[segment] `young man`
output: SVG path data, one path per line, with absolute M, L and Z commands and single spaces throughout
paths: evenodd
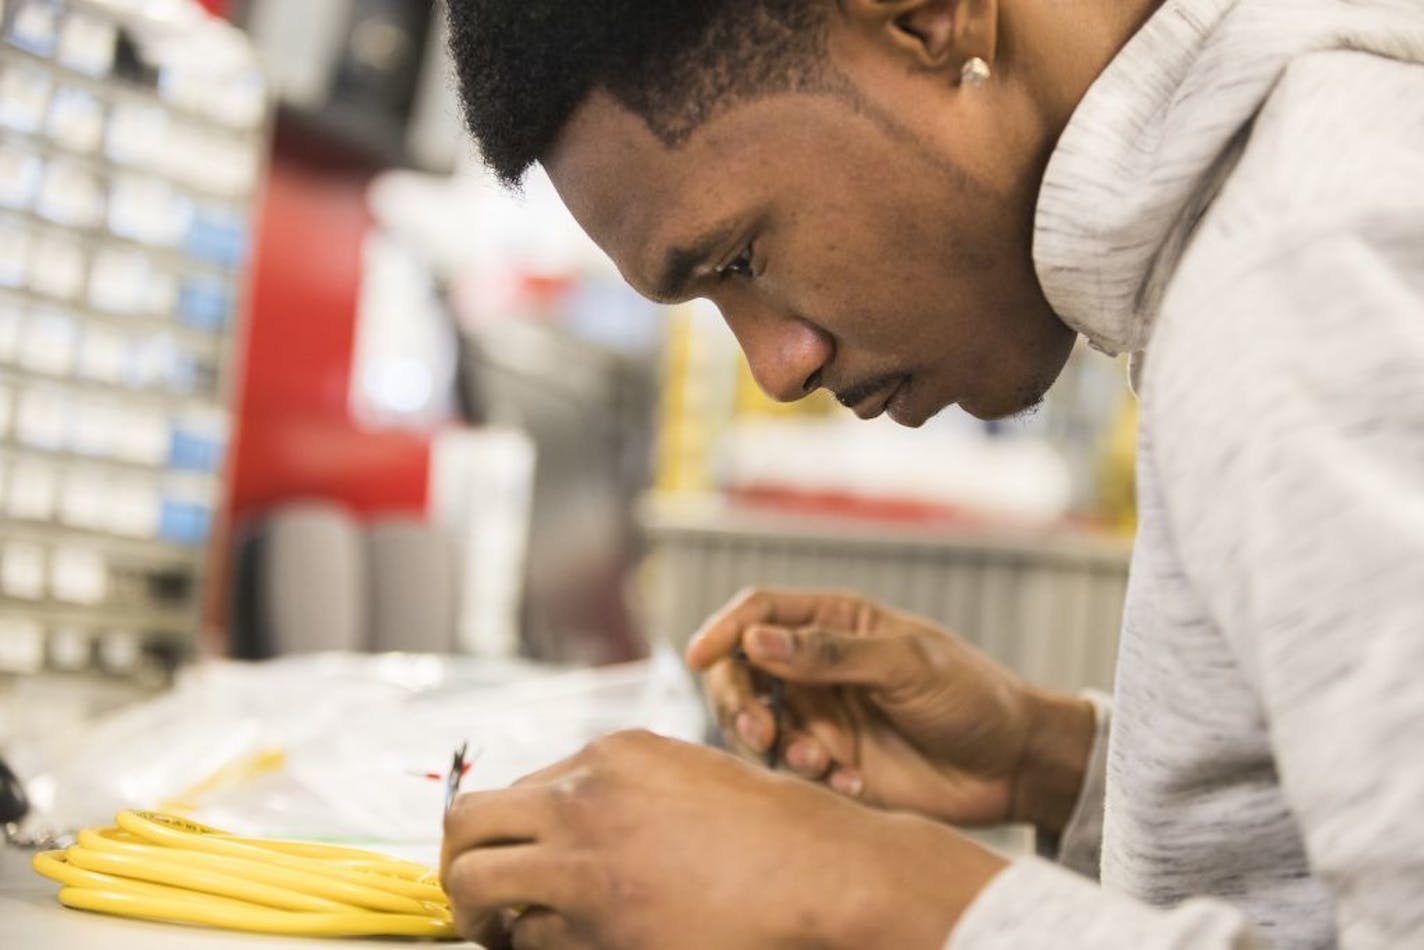
M 750 593 L 708 623 L 688 648 L 731 739 L 747 754 L 776 746 L 787 769 L 773 774 L 723 754 L 642 735 L 616 735 L 506 791 L 465 796 L 448 820 L 443 875 L 465 932 L 523 947 L 1424 947 L 1424 187 L 1424 8 L 1415 0 L 597 0 L 450 0 L 453 47 L 470 125 L 491 167 L 511 183 L 539 161 L 583 226 L 639 290 L 659 300 L 711 297 L 739 339 L 761 386 L 783 400 L 826 386 L 863 417 L 885 412 L 913 427 L 953 402 L 986 419 L 1031 407 L 1055 379 L 1077 334 L 1105 352 L 1131 352 L 1143 418 L 1139 455 L 1140 527 L 1113 702 L 1040 693 L 923 622 L 854 598 L 791 591 Z M 1004 861 L 967 842 L 948 825 L 1032 820 L 1052 857 Z M 778 737 L 734 654 L 740 646 L 754 665 L 789 682 L 790 730 Z

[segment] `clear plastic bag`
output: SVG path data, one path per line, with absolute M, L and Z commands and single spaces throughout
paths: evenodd
M 98 721 L 82 738 L 59 749 L 28 748 L 15 758 L 31 763 L 36 808 L 45 823 L 72 828 L 106 822 L 119 808 L 188 808 L 197 820 L 245 834 L 404 846 L 427 857 L 441 834 L 443 784 L 426 773 L 444 774 L 456 746 L 467 739 L 474 762 L 462 788 L 497 788 L 574 752 L 596 736 L 622 728 L 648 728 L 669 736 L 697 742 L 705 735 L 705 712 L 689 676 L 672 653 L 661 653 L 646 661 L 602 668 L 559 671 L 521 662 L 421 655 L 312 655 L 255 663 L 212 661 L 188 670 L 171 692 Z

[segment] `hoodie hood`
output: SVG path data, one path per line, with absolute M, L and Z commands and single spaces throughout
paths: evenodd
M 1071 118 L 1049 160 L 1036 211 L 1033 258 L 1045 295 L 1060 317 L 1095 348 L 1111 354 L 1141 352 L 1149 340 L 1158 303 L 1196 223 L 1231 168 L 1255 116 L 1288 66 L 1300 56 L 1326 50 L 1354 50 L 1412 62 L 1424 62 L 1424 5 L 1417 0 L 1167 0 L 1093 83 Z

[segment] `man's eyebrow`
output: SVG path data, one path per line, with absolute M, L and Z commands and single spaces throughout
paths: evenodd
M 731 238 L 735 225 L 727 224 L 685 245 L 675 246 L 668 250 L 664 256 L 660 271 L 653 285 L 653 298 L 662 301 L 676 301 L 688 298 L 688 287 L 696 271 Z

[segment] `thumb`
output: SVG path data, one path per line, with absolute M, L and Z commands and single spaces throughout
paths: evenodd
M 807 684 L 842 684 L 884 688 L 902 687 L 924 675 L 926 661 L 914 637 L 905 635 L 877 637 L 832 630 L 817 626 L 794 628 L 754 624 L 743 633 L 742 647 L 750 662 L 764 672 L 791 682 Z

